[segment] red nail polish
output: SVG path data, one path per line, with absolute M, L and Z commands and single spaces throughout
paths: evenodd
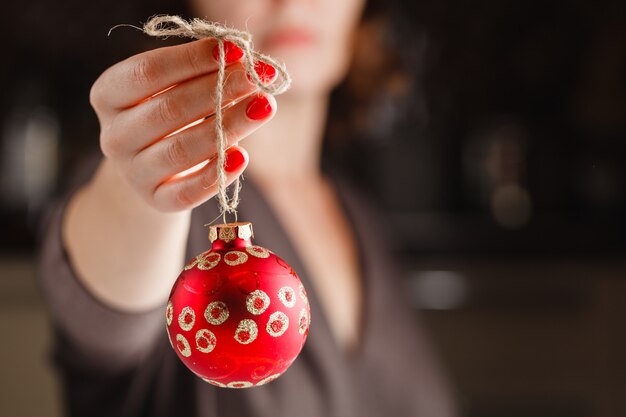
M 263 84 L 270 84 L 275 78 L 277 73 L 276 69 L 272 66 L 262 61 L 257 61 L 254 66 L 255 71 L 261 80 Z M 252 82 L 250 75 L 246 73 L 248 80 Z
M 272 106 L 268 99 L 265 95 L 259 95 L 249 103 L 246 110 L 246 113 L 249 118 L 253 120 L 260 120 L 265 118 L 272 113 Z
M 235 62 L 239 60 L 243 57 L 243 50 L 233 43 L 229 41 L 224 41 L 224 55 L 226 63 L 231 63 Z M 217 60 L 219 60 L 219 44 L 213 48 L 213 57 Z
M 247 159 L 245 155 L 241 151 L 240 149 L 236 148 L 230 148 L 226 150 L 226 159 L 224 167 L 225 171 L 230 172 L 234 172 L 238 170 L 241 166 L 245 164 Z

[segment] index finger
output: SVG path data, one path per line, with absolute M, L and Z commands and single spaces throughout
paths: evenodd
M 94 105 L 119 110 L 131 107 L 146 99 L 155 95 L 179 83 L 217 70 L 219 65 L 213 51 L 217 44 L 217 39 L 203 39 L 175 46 L 160 48 L 135 55 L 114 65 L 105 71 L 93 85 L 90 99 Z M 244 53 L 233 44 L 225 43 L 226 60 L 228 64 L 238 61 Z

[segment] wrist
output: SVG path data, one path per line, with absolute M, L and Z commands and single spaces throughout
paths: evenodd
M 90 194 L 94 202 L 107 208 L 118 214 L 129 215 L 139 221 L 158 221 L 160 225 L 171 221 L 178 222 L 182 219 L 190 219 L 191 215 L 191 209 L 184 210 L 173 212 L 166 212 L 159 210 L 153 206 L 132 187 L 128 180 L 124 178 L 114 161 L 104 158 L 101 163 L 94 177 L 87 187 L 86 193 Z

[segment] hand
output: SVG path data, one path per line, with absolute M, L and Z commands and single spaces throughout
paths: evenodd
M 182 131 L 178 130 L 215 112 L 215 98 L 218 64 L 214 50 L 218 42 L 213 39 L 204 39 L 177 46 L 160 48 L 133 56 L 111 67 L 100 76 L 91 89 L 90 100 L 99 120 L 101 129 L 100 142 L 102 151 L 131 186 L 149 205 L 160 211 L 177 211 L 188 210 L 203 203 L 217 193 L 215 157 L 216 151 L 215 119 L 211 117 Z M 227 65 L 223 90 L 223 106 L 242 100 L 224 110 L 223 123 L 227 152 L 226 172 L 229 185 L 243 172 L 248 162 L 247 151 L 235 144 L 272 118 L 277 108 L 275 98 L 264 93 L 255 93 L 256 87 L 248 79 L 240 62 L 241 52 L 237 47 L 227 42 L 225 48 Z M 207 164 L 194 172 L 180 175 L 185 171 L 207 160 Z M 265 74 L 274 73 L 265 69 Z

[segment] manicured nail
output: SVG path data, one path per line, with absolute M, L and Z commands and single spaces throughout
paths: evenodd
M 271 114 L 272 110 L 272 106 L 268 98 L 264 95 L 260 94 L 249 103 L 246 110 L 246 113 L 249 118 L 253 120 L 261 120 L 265 118 Z
M 243 57 L 243 50 L 233 43 L 229 41 L 224 41 L 224 55 L 226 63 L 231 63 L 235 62 L 239 60 Z M 219 44 L 213 48 L 213 57 L 217 60 L 219 60 Z
M 272 66 L 262 61 L 257 61 L 254 66 L 255 71 L 261 80 L 263 84 L 269 84 L 274 81 L 277 73 L 276 69 Z M 248 73 L 246 73 L 248 80 L 252 82 L 252 79 Z
M 232 147 L 226 150 L 226 159 L 224 167 L 225 171 L 230 172 L 234 172 L 238 170 L 242 166 L 246 163 L 247 159 L 246 155 L 238 148 Z

